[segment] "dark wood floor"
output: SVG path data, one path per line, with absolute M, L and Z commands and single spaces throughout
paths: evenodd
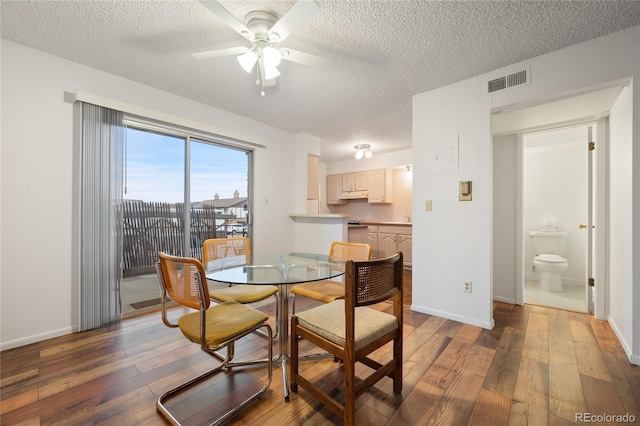
M 640 368 L 629 363 L 609 325 L 588 315 L 528 305 L 520 306 L 496 303 L 494 309 L 495 329 L 488 330 L 405 309 L 404 346 L 404 386 L 401 396 L 392 395 L 390 379 L 385 379 L 358 399 L 356 419 L 358 425 L 415 425 L 432 424 L 455 425 L 566 425 L 575 423 L 577 413 L 620 415 L 631 414 L 640 423 Z M 2 352 L 0 424 L 5 425 L 95 424 L 108 425 L 162 425 L 167 423 L 155 410 L 155 400 L 161 392 L 211 367 L 212 359 L 195 345 L 188 342 L 177 329 L 169 329 L 162 324 L 158 312 L 132 318 L 104 328 L 65 336 Z M 240 425 L 321 425 L 340 424 L 339 419 L 302 390 L 284 403 L 280 371 L 276 370 L 269 390 L 264 397 L 228 423 Z M 188 424 L 203 424 L 217 410 L 215 401 L 253 389 L 256 381 L 264 380 L 264 370 L 250 369 L 221 374 L 192 393 L 175 398 L 172 406 Z M 328 360 L 304 362 L 304 368 L 339 394 L 339 364 Z M 264 337 L 250 336 L 237 347 L 238 356 L 249 353 L 259 355 L 265 344 Z M 171 310 L 172 317 L 180 316 L 181 308 Z M 271 313 L 272 306 L 264 305 L 263 309 Z

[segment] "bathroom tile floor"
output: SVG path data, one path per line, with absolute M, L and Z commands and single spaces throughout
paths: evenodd
M 540 289 L 539 281 L 525 280 L 525 293 L 524 297 L 525 303 L 533 304 L 555 308 L 580 312 L 587 312 L 587 307 L 585 297 L 585 290 L 583 286 L 563 285 L 563 292 L 553 292 Z

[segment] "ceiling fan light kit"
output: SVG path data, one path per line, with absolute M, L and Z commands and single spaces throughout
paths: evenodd
M 319 13 L 319 6 L 312 0 L 300 0 L 279 19 L 267 11 L 251 11 L 245 17 L 243 24 L 216 0 L 200 0 L 201 3 L 242 36 L 252 43 L 250 49 L 244 46 L 196 53 L 192 55 L 199 59 L 207 59 L 227 56 L 238 55 L 237 59 L 242 68 L 250 74 L 257 65 L 257 77 L 256 84 L 261 85 L 261 95 L 265 96 L 264 87 L 275 85 L 275 79 L 281 74 L 277 68 L 282 59 L 308 66 L 324 69 L 331 67 L 333 62 L 324 58 L 286 48 L 277 49 L 273 45 L 286 39 L 294 30 Z
M 237 59 L 241 66 L 247 73 L 251 73 L 254 67 L 258 60 L 258 56 L 251 49 L 245 53 L 237 57 Z

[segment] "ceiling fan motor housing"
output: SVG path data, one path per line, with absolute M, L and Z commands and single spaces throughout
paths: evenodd
M 273 26 L 277 22 L 277 18 L 271 13 L 264 11 L 250 11 L 245 17 L 245 26 L 253 33 L 255 43 L 266 43 L 270 44 L 277 40 L 270 40 L 268 32 Z

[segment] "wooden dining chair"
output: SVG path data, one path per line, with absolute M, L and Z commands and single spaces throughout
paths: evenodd
M 302 296 L 325 303 L 329 303 L 345 295 L 345 291 L 343 282 L 334 280 L 322 280 L 319 281 L 296 285 L 290 289 L 292 297 L 292 313 L 295 314 L 295 302 L 296 296 Z M 371 245 L 364 243 L 358 243 L 339 241 L 333 241 L 330 247 L 329 256 L 334 259 L 344 261 L 350 260 L 359 261 L 369 260 L 371 256 Z
M 250 239 L 246 237 L 235 237 L 231 238 L 218 238 L 205 240 L 203 244 L 203 262 L 206 272 L 250 264 L 252 252 Z M 276 313 L 274 318 L 278 318 L 278 287 L 271 285 L 246 285 L 210 286 L 209 293 L 211 299 L 219 303 L 233 301 L 243 304 L 248 304 L 258 302 L 274 295 Z M 274 337 L 278 335 L 278 325 L 276 320 Z
M 221 424 L 259 398 L 267 391 L 272 379 L 272 329 L 266 322 L 268 316 L 264 313 L 236 302 L 226 302 L 221 304 L 210 306 L 211 300 L 208 295 L 208 288 L 203 265 L 198 259 L 172 256 L 160 252 L 157 267 L 158 278 L 162 288 L 162 320 L 168 327 L 179 327 L 185 338 L 199 345 L 202 350 L 219 359 L 220 349 L 227 348 L 227 356 L 217 362 L 215 367 L 201 375 L 163 393 L 158 399 L 156 405 L 157 409 L 171 424 L 179 425 L 180 423 L 165 405 L 165 401 L 174 394 L 196 385 L 213 376 L 225 368 L 253 364 L 265 364 L 267 371 L 267 377 L 263 386 L 256 392 L 242 401 L 233 403 L 231 407 L 210 424 L 215 425 Z M 231 362 L 233 355 L 233 345 L 236 341 L 263 328 L 268 339 L 266 358 L 239 362 Z M 167 318 L 167 305 L 168 298 L 186 307 L 197 310 L 180 317 L 176 324 Z
M 400 393 L 402 389 L 402 344 L 403 312 L 402 297 L 403 259 L 401 251 L 392 256 L 384 259 L 354 262 L 346 261 L 345 297 L 326 304 L 296 314 L 291 320 L 291 392 L 297 392 L 299 385 L 343 419 L 344 425 L 355 425 L 355 399 L 385 376 L 389 376 L 393 381 L 393 392 Z M 337 401 L 333 388 L 330 394 L 318 382 L 318 387 L 299 373 L 299 342 L 301 338 L 329 352 L 344 362 L 344 401 Z M 390 342 L 394 342 L 390 360 L 387 355 L 383 364 L 368 355 Z M 367 306 L 392 299 L 391 315 Z M 355 367 L 358 362 L 374 370 L 363 378 L 355 377 Z

